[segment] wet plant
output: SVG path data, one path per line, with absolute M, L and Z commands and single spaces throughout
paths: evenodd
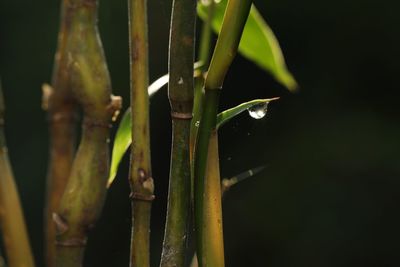
M 62 0 L 58 47 L 55 57 L 52 82 L 43 86 L 43 107 L 48 113 L 50 140 L 47 192 L 47 202 L 45 212 L 46 267 L 75 267 L 82 266 L 89 231 L 93 228 L 101 212 L 108 190 L 116 176 L 122 157 L 131 146 L 129 180 L 131 191 L 132 221 L 130 266 L 150 267 L 150 234 L 151 210 L 157 178 L 152 176 L 149 119 L 149 99 L 167 84 L 172 127 L 172 143 L 166 223 L 160 265 L 164 267 L 181 266 L 221 267 L 225 265 L 222 210 L 222 196 L 232 186 L 260 172 L 264 167 L 254 168 L 229 179 L 221 179 L 219 162 L 218 129 L 242 112 L 247 112 L 253 119 L 262 119 L 266 115 L 269 103 L 278 99 L 278 97 L 248 101 L 225 111 L 219 112 L 219 100 L 225 77 L 235 57 L 238 52 L 274 76 L 276 80 L 290 90 L 295 90 L 297 86 L 295 80 L 287 69 L 278 43 L 273 33 L 250 0 L 228 0 L 214 1 L 174 0 L 172 6 L 168 66 L 169 73 L 149 85 L 149 62 L 148 47 L 147 0 L 128 0 L 130 61 L 130 104 L 120 122 L 115 139 L 112 144 L 112 156 L 109 156 L 110 141 L 109 133 L 112 122 L 116 120 L 122 105 L 122 99 L 111 94 L 111 83 L 97 27 L 97 0 Z M 0 104 L 0 139 L 1 143 L 0 172 L 0 213 L 2 236 L 5 244 L 8 267 L 29 267 L 34 265 L 23 215 L 8 159 L 3 130 L 4 126 L 4 101 L 1 93 Z M 202 27 L 199 40 L 199 52 L 196 54 L 196 17 L 202 18 Z M 188 244 L 189 240 L 195 240 L 195 251 L 190 250 Z M 219 35 L 215 47 L 212 41 L 213 32 Z M 76 133 L 81 119 L 81 135 Z

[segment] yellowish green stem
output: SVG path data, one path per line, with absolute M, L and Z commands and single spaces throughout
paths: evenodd
M 205 92 L 201 118 L 198 133 L 195 150 L 194 173 L 194 181 L 195 223 L 196 229 L 198 262 L 200 267 L 224 267 L 224 262 L 222 222 L 221 193 L 219 171 L 218 152 L 217 129 L 216 125 L 217 117 L 219 96 L 225 76 L 236 54 L 243 29 L 249 13 L 252 1 L 250 0 L 229 0 L 219 36 L 206 78 L 204 88 Z
M 150 139 L 149 126 L 149 105 L 148 86 L 149 82 L 148 73 L 148 43 L 147 0 L 129 0 L 129 31 L 131 78 L 131 103 L 132 125 L 132 142 L 129 182 L 131 186 L 132 214 L 131 252 L 130 267 L 150 267 L 150 243 L 149 239 L 150 231 L 150 226 L 151 204 L 154 197 L 154 186 L 151 169 Z
M 4 101 L 1 86 L 0 84 L 0 220 L 1 232 L 6 252 L 9 267 L 34 267 L 35 265 L 29 242 L 28 234 L 17 188 L 14 179 L 8 156 L 4 130 Z
M 205 20 L 202 26 L 202 30 L 200 38 L 200 44 L 199 51 L 198 60 L 202 65 L 200 69 L 201 74 L 195 79 L 194 96 L 193 113 L 193 117 L 191 125 L 190 138 L 191 160 L 193 160 L 194 149 L 197 135 L 197 132 L 201 116 L 203 102 L 203 98 L 204 92 L 203 92 L 205 72 L 208 70 L 209 65 L 211 50 L 212 26 L 212 21 L 214 14 L 215 5 L 215 1 L 211 0 L 208 9 L 208 15 L 207 20 Z

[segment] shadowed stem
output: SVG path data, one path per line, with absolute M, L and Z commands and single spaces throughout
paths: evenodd
M 31 250 L 23 213 L 18 193 L 14 179 L 8 156 L 4 131 L 4 101 L 1 86 L 0 84 L 0 220 L 1 232 L 6 252 L 8 263 L 10 267 L 34 267 L 34 261 Z
M 70 78 L 67 71 L 68 65 L 67 41 L 70 34 L 70 25 L 68 3 L 67 0 L 62 0 L 61 11 L 60 27 L 58 35 L 58 46 L 55 58 L 52 82 L 52 87 L 48 85 L 43 85 L 43 108 L 48 111 L 48 115 L 50 139 L 49 160 L 47 179 L 47 190 L 45 214 L 45 245 L 46 267 L 55 267 L 55 255 L 56 251 L 55 240 L 56 231 L 52 216 L 58 207 L 69 178 L 75 153 L 76 147 L 77 107 L 72 95 L 72 91 L 70 87 Z
M 191 175 L 190 166 L 190 130 L 192 114 L 193 100 L 193 85 L 194 43 L 196 8 L 196 1 L 190 0 L 174 0 L 172 13 L 170 37 L 169 62 L 169 72 L 170 76 L 168 92 L 171 108 L 171 113 L 173 129 L 172 145 L 167 216 L 162 255 L 160 266 L 164 267 L 183 266 L 185 261 L 185 253 L 188 231 L 191 184 L 190 179 Z
M 6 267 L 5 262 L 2 255 L 0 253 L 0 267 Z
M 131 186 L 132 210 L 131 256 L 130 261 L 130 266 L 135 267 L 150 267 L 150 243 L 149 239 L 150 229 L 150 225 L 151 205 L 154 198 L 154 187 L 151 169 L 150 140 L 149 129 L 149 118 L 148 73 L 148 41 L 147 0 L 129 0 L 129 32 L 130 54 L 131 78 L 131 103 L 132 125 L 132 140 L 133 140 L 131 152 L 129 181 Z

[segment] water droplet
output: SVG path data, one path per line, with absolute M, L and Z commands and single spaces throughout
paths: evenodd
M 232 157 L 228 157 L 227 159 L 228 161 L 232 160 Z
M 178 81 L 179 86 L 180 85 L 184 84 L 184 81 L 182 77 L 180 77 Z
M 196 121 L 195 123 L 195 127 L 199 127 L 200 123 L 200 121 Z
M 268 109 L 268 102 L 264 103 L 261 103 L 253 106 L 249 108 L 248 109 L 249 114 L 252 118 L 257 119 L 261 119 L 265 117 L 267 113 Z

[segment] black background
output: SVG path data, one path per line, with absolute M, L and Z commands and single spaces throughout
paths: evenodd
M 400 159 L 399 87 L 398 83 L 400 35 L 399 6 L 398 1 L 352 0 L 326 1 L 254 0 L 256 4 L 278 37 L 289 67 L 302 87 L 298 94 L 290 94 L 263 71 L 239 56 L 228 73 L 221 100 L 221 110 L 254 98 L 281 96 L 281 100 L 271 105 L 267 118 L 257 121 L 244 114 L 220 130 L 220 155 L 222 177 L 231 176 L 252 167 L 267 165 L 266 170 L 261 174 L 233 188 L 224 200 L 224 224 L 227 266 L 319 266 L 400 266 L 400 224 L 398 204 L 400 200 Z M 7 105 L 7 135 L 10 154 L 26 215 L 38 266 L 43 266 L 42 232 L 44 196 L 48 143 L 46 115 L 40 108 L 41 84 L 50 80 L 58 27 L 59 1 L 0 0 L 0 72 Z M 129 188 L 127 180 L 128 162 L 126 157 L 117 180 L 110 190 L 102 218 L 91 235 L 87 251 L 86 266 L 128 266 L 130 217 Z M 152 240 L 152 266 L 158 266 L 164 222 L 169 161 L 170 131 L 169 104 L 164 90 L 151 100 L 151 118 L 153 169 L 157 197 L 153 207 Z M 100 1 L 99 25 L 113 83 L 113 93 L 124 96 L 126 109 L 129 90 L 129 76 L 126 1 L 108 1 Z M 170 1 L 149 1 L 151 81 L 167 72 L 167 56 Z

